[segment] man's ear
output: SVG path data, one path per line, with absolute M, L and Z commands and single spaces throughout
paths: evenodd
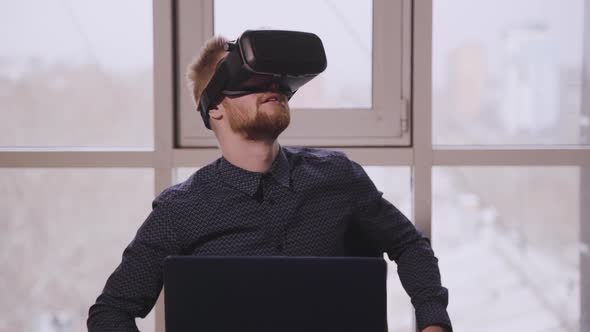
M 216 120 L 220 120 L 223 116 L 223 113 L 219 106 L 215 106 L 215 107 L 209 110 L 209 116 L 214 119 Z

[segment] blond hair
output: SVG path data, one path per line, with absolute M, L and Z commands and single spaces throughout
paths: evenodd
M 226 55 L 228 53 L 225 49 L 225 45 L 228 41 L 225 37 L 219 36 L 214 36 L 208 40 L 198 55 L 189 66 L 187 72 L 188 86 L 192 92 L 194 101 L 198 105 L 201 94 L 213 76 L 217 65 Z

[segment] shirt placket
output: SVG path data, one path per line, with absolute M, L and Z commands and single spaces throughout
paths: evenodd
M 275 190 L 276 182 L 271 178 L 269 174 L 267 174 L 261 177 L 261 183 L 263 191 L 263 200 L 264 210 L 266 213 L 269 223 L 272 228 L 272 235 L 271 244 L 275 253 L 282 256 L 284 249 L 282 231 L 283 233 L 283 226 L 280 219 L 280 212 L 277 208 L 277 201 L 275 195 Z

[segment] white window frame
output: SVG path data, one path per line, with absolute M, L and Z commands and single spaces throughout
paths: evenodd
M 280 142 L 285 145 L 330 146 L 409 146 L 411 137 L 409 129 L 408 118 L 410 91 L 410 66 L 411 44 L 410 0 L 389 1 L 385 0 L 373 0 L 373 32 L 372 109 L 328 109 L 292 108 L 291 112 L 292 120 L 290 126 L 281 136 Z M 193 100 L 191 92 L 186 88 L 186 68 L 204 44 L 214 34 L 214 0 L 178 0 L 176 9 L 178 24 L 176 39 L 178 50 L 177 57 L 178 111 L 178 147 L 216 147 L 217 143 L 212 131 L 205 128 Z M 231 39 L 238 36 L 225 36 Z
M 413 97 L 411 105 L 414 128 L 411 147 L 341 147 L 336 149 L 344 151 L 353 159 L 364 165 L 387 166 L 412 166 L 412 219 L 418 228 L 428 237 L 432 237 L 432 168 L 439 166 L 576 166 L 581 168 L 580 194 L 581 200 L 581 210 L 580 240 L 590 244 L 590 146 L 497 146 L 493 147 L 471 146 L 432 146 L 432 0 L 409 0 L 411 5 L 413 41 L 412 48 L 412 85 Z M 154 0 L 154 149 L 142 149 L 48 148 L 44 149 L 26 148 L 0 148 L 0 168 L 150 168 L 154 169 L 154 196 L 174 183 L 174 170 L 181 167 L 200 167 L 220 156 L 218 148 L 180 149 L 174 145 L 174 115 L 175 96 L 182 87 L 176 86 L 174 67 L 174 0 Z M 585 29 L 583 107 L 590 108 L 590 39 L 590 21 L 585 20 Z M 581 256 L 581 283 L 582 313 L 590 313 L 590 259 Z M 163 296 L 160 296 L 155 308 L 156 332 L 164 332 L 164 313 Z M 590 18 L 590 8 L 585 6 L 586 18 Z M 590 322 L 580 321 L 583 327 Z M 581 315 L 582 319 L 590 315 Z

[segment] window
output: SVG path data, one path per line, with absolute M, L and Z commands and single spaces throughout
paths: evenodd
M 100 293 L 109 275 L 120 262 L 123 250 L 151 209 L 156 179 L 150 150 L 154 148 L 153 115 L 153 34 L 152 3 L 144 0 L 119 1 L 26 1 L 0 3 L 0 156 L 0 294 L 0 331 L 85 331 L 89 307 Z M 137 322 L 142 331 L 155 331 L 155 313 Z
M 137 168 L 90 169 L 70 168 L 51 169 L 43 168 L 0 168 L 0 216 L 2 230 L 0 234 L 0 269 L 2 277 L 0 304 L 0 331 L 85 331 L 89 307 L 100 293 L 108 277 L 120 263 L 122 252 L 152 208 L 154 174 L 151 169 Z M 154 331 L 154 314 L 138 322 L 144 331 Z
M 265 28 L 265 27 L 284 30 L 307 31 L 315 33 L 321 38 L 325 48 L 329 64 L 325 72 L 300 89 L 290 102 L 290 106 L 294 108 L 344 109 L 353 108 L 371 110 L 372 102 L 371 94 L 372 60 L 373 51 L 372 34 L 373 9 L 371 1 L 352 1 L 347 2 L 310 0 L 294 2 L 280 2 L 269 0 L 248 1 L 216 0 L 214 4 L 214 34 L 219 34 L 233 39 L 247 29 Z M 310 19 L 300 19 L 307 16 Z M 263 12 L 258 8 L 264 8 Z
M 407 0 L 342 1 L 299 2 L 309 13 L 291 22 L 332 20 L 337 29 L 323 36 L 327 47 L 341 36 L 346 42 L 333 47 L 349 47 L 361 63 L 343 74 L 371 84 L 349 84 L 339 77 L 319 94 L 319 79 L 293 97 L 293 125 L 281 143 L 337 148 L 362 165 L 380 189 L 432 242 L 440 263 L 444 285 L 450 288 L 450 313 L 457 330 L 493 326 L 510 332 L 546 324 L 547 331 L 575 331 L 590 323 L 588 247 L 589 235 L 590 168 L 587 78 L 582 78 L 589 56 L 582 38 L 589 36 L 588 7 L 580 0 L 565 3 L 554 0 L 512 2 Z M 7 2 L 0 4 L 0 110 L 0 221 L 0 273 L 20 277 L 10 285 L 0 284 L 1 330 L 81 330 L 87 310 L 148 212 L 153 197 L 177 181 L 173 172 L 180 169 L 179 181 L 221 155 L 210 132 L 204 129 L 184 82 L 185 67 L 214 30 L 231 35 L 245 29 L 223 7 L 244 6 L 242 1 L 189 0 L 66 2 Z M 397 332 L 413 331 L 413 312 L 394 272 L 389 275 L 389 330 Z M 138 320 L 141 330 L 164 331 L 164 308 L 162 296 L 147 320 Z M 484 303 L 492 305 L 487 323 L 478 325 L 463 313 Z M 530 102 L 552 101 L 541 106 L 543 116 L 532 117 Z M 497 278 L 480 263 L 486 256 L 491 267 L 505 271 Z M 35 264 L 46 276 L 21 273 Z M 370 67 L 363 59 L 362 44 L 370 48 Z M 488 280 L 489 287 L 473 288 L 473 281 Z M 329 53 L 329 69 L 341 66 Z M 22 320 L 25 306 L 34 320 Z M 466 275 L 465 262 L 470 262 L 473 274 Z M 81 70 L 91 70 L 94 76 L 80 75 Z M 255 27 L 276 24 L 260 21 Z M 548 293 L 538 297 L 538 286 Z M 68 228 L 62 234 L 52 227 Z M 49 302 L 46 294 L 60 298 Z M 514 260 L 523 265 L 514 270 Z M 93 259 L 101 263 L 85 265 Z M 64 272 L 54 270 L 64 264 Z
M 479 331 L 483 328 L 500 331 L 517 331 L 522 329 L 554 331 L 578 331 L 580 327 L 580 261 L 583 250 L 589 245 L 580 239 L 580 173 L 578 167 L 436 167 L 433 173 L 433 237 L 437 240 L 434 248 L 441 258 L 440 262 L 443 280 L 453 298 L 448 308 L 456 330 Z M 486 317 L 482 321 L 481 308 L 485 308 Z
M 424 155 L 432 157 L 432 165 L 420 167 L 422 177 L 431 171 L 431 183 L 426 179 L 424 195 L 431 194 L 432 218 L 426 225 L 431 228 L 434 248 L 440 258 L 442 276 L 452 298 L 449 308 L 456 329 L 477 331 L 490 330 L 515 331 L 526 329 L 553 331 L 577 331 L 586 324 L 589 308 L 583 299 L 590 293 L 588 286 L 589 274 L 584 259 L 590 239 L 585 225 L 590 217 L 585 203 L 589 196 L 590 156 L 588 149 L 587 87 L 583 77 L 588 57 L 584 44 L 588 29 L 588 10 L 583 1 L 571 1 L 565 6 L 560 1 L 473 1 L 452 0 L 418 5 L 426 23 L 428 13 L 432 14 L 431 36 L 419 26 L 417 44 L 432 42 L 432 72 L 416 76 L 420 88 L 429 98 L 422 108 L 425 120 L 432 116 L 432 136 L 426 134 L 419 137 Z M 486 318 L 473 319 L 472 308 L 486 308 Z
M 524 0 L 516 2 L 507 0 L 489 2 L 481 1 L 451 0 L 433 2 L 433 143 L 441 145 L 473 145 L 590 144 L 590 139 L 581 132 L 590 126 L 590 112 L 581 107 L 584 34 L 584 0 L 569 1 L 566 6 L 559 0 Z
M 181 147 L 216 147 L 215 139 L 211 131 L 205 128 L 193 102 L 191 93 L 185 87 L 185 73 L 188 65 L 208 38 L 215 34 L 222 34 L 231 40 L 247 29 L 267 28 L 308 31 L 316 33 L 323 40 L 328 60 L 328 69 L 297 92 L 290 103 L 292 119 L 290 126 L 282 136 L 281 143 L 289 145 L 328 146 L 409 145 L 410 139 L 407 113 L 409 105 L 409 42 L 410 6 L 408 1 L 358 1 L 346 2 L 326 0 L 319 1 L 279 2 L 267 0 L 248 2 L 224 0 L 194 2 L 180 0 L 177 5 L 179 25 L 177 37 L 179 47 L 178 60 L 177 84 L 182 87 L 179 91 L 178 141 Z
M 0 3 L 0 55 L 0 101 L 3 118 L 0 122 L 0 147 L 82 147 L 87 148 L 134 147 L 153 148 L 152 29 L 152 10 L 150 2 L 139 0 L 121 2 L 112 0 L 99 2 L 91 1 L 27 1 L 7 1 Z

